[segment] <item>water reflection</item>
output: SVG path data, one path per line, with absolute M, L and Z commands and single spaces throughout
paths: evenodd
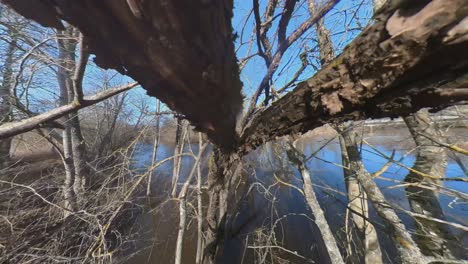
M 295 189 L 276 182 L 275 177 L 296 186 L 301 186 L 300 176 L 297 170 L 288 163 L 280 144 L 269 143 L 245 157 L 245 161 L 248 166 L 246 178 L 252 183 L 256 182 L 256 187 L 252 187 L 251 195 L 241 204 L 240 213 L 228 224 L 230 234 L 225 242 L 225 249 L 219 263 L 253 263 L 256 256 L 253 249 L 244 250 L 245 243 L 252 245 L 254 237 L 259 238 L 261 229 L 267 227 L 263 231 L 270 234 L 273 229 L 275 238 L 284 247 L 316 263 L 328 263 L 329 259 L 311 213 L 302 195 Z M 341 155 L 338 141 L 334 140 L 327 145 L 328 138 L 301 139 L 299 146 L 307 157 L 316 152 L 315 158 L 311 158 L 307 164 L 311 171 L 317 197 L 342 249 L 345 242 L 345 206 L 347 202 L 343 171 L 337 164 L 341 164 Z M 177 205 L 175 201 L 161 203 L 170 191 L 170 186 L 173 162 L 169 161 L 154 172 L 152 192 L 156 197 L 150 205 L 156 208 L 141 217 L 140 222 L 146 231 L 142 236 L 145 242 L 140 244 L 138 248 L 148 248 L 144 252 L 131 259 L 128 263 L 172 263 L 173 259 L 178 219 Z M 407 210 L 410 208 L 403 188 L 396 188 L 398 181 L 402 181 L 408 173 L 408 169 L 393 163 L 384 174 L 375 180 L 388 200 Z M 384 155 L 390 156 L 395 149 L 394 159 L 409 167 L 414 164 L 415 158 L 410 151 L 413 145 L 408 138 L 386 136 L 367 139 Z M 468 225 L 468 207 L 465 203 L 454 201 L 454 197 L 442 193 L 438 198 L 447 220 Z M 396 252 L 375 212 L 370 208 L 370 217 L 376 221 L 376 227 L 386 263 L 391 263 Z M 362 145 L 361 149 L 364 165 L 369 172 L 377 172 L 388 160 L 368 146 Z M 194 263 L 196 248 L 196 225 L 193 221 L 189 225 L 184 245 L 183 263 Z M 141 144 L 135 152 L 135 166 L 144 169 L 150 165 L 152 146 Z M 446 177 L 459 177 L 463 175 L 462 170 L 453 160 L 449 160 Z M 183 157 L 180 183 L 186 179 L 193 162 L 192 157 Z M 467 193 L 468 183 L 445 181 L 444 186 L 460 192 Z M 158 150 L 158 161 L 173 155 L 173 146 L 161 145 Z M 289 253 L 279 251 L 278 256 L 292 263 L 310 263 Z M 414 231 L 414 223 L 410 217 L 400 211 L 399 215 L 409 229 Z M 463 239 L 466 235 L 455 229 L 451 229 L 455 236 Z M 196 154 L 198 145 L 186 146 L 186 152 L 191 147 Z M 207 166 L 205 161 L 202 172 L 206 174 Z M 464 239 L 463 243 L 467 246 L 468 242 Z

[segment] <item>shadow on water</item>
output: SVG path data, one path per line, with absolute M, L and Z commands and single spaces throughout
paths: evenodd
M 302 185 L 299 173 L 286 160 L 286 156 L 277 143 L 269 143 L 245 157 L 246 166 L 244 178 L 250 183 L 248 190 L 250 194 L 245 197 L 240 205 L 239 212 L 227 224 L 225 247 L 218 263 L 258 263 L 263 254 L 272 249 L 276 258 L 274 263 L 329 263 L 329 259 L 318 229 L 313 221 L 313 217 L 301 193 L 292 187 L 279 183 L 276 178 L 298 187 Z M 138 253 L 127 261 L 128 264 L 145 263 L 173 263 L 178 223 L 178 205 L 176 200 L 168 200 L 170 189 L 173 164 L 171 160 L 157 169 L 153 176 L 152 192 L 153 196 L 149 205 L 151 210 L 140 217 L 137 224 L 141 226 L 141 241 L 135 242 Z M 317 197 L 341 248 L 344 252 L 346 240 L 345 219 L 347 200 L 342 168 L 336 164 L 341 164 L 341 155 L 338 141 L 334 140 L 317 152 L 316 157 L 309 160 L 307 164 L 311 171 Z M 396 164 L 392 164 L 382 176 L 376 180 L 388 201 L 406 210 L 410 209 L 403 187 L 397 187 L 409 171 Z M 410 168 L 413 164 L 416 158 L 410 151 L 413 146 L 409 137 L 395 136 L 381 136 L 368 139 L 381 152 L 388 156 L 395 150 L 394 158 Z M 439 200 L 448 220 L 468 226 L 468 206 L 445 194 L 440 194 Z M 393 263 L 396 251 L 375 211 L 370 207 L 370 218 L 374 220 L 386 263 Z M 189 221 L 183 248 L 183 263 L 195 263 L 196 245 L 196 220 Z M 388 161 L 369 147 L 362 146 L 362 156 L 365 167 L 371 173 L 379 170 Z M 144 170 L 151 164 L 152 145 L 141 145 L 135 154 L 135 166 Z M 327 138 L 301 139 L 299 146 L 307 156 L 315 152 L 327 142 Z M 183 157 L 180 183 L 185 181 L 193 162 L 192 157 Z M 446 177 L 459 177 L 464 174 L 454 161 L 449 160 Z M 460 192 L 467 193 L 468 185 L 464 183 L 446 181 L 444 186 Z M 158 152 L 158 161 L 173 155 L 173 147 L 161 145 Z M 410 231 L 415 229 L 414 221 L 400 210 L 399 215 Z M 465 234 L 456 229 L 452 229 L 453 234 L 466 246 L 468 242 Z M 207 173 L 207 157 L 203 163 L 203 176 Z M 197 152 L 197 145 L 192 145 L 193 151 Z M 194 209 L 197 201 L 191 201 Z M 195 214 L 192 209 L 189 218 Z M 208 198 L 204 197 L 204 206 Z M 272 263 L 271 258 L 265 263 Z M 278 249 L 282 247 L 288 250 Z

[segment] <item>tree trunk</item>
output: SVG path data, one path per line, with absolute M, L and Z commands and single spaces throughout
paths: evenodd
M 151 166 L 152 168 L 157 160 L 157 154 L 159 145 L 160 137 L 160 124 L 161 114 L 160 116 L 161 108 L 161 103 L 158 99 L 157 101 L 157 105 L 156 109 L 157 113 L 156 119 L 155 136 L 153 146 L 152 157 L 151 162 Z M 153 176 L 153 172 L 148 178 L 147 190 L 146 195 L 149 197 L 151 193 L 151 184 Z
M 344 263 L 344 262 L 335 239 L 326 219 L 323 211 L 319 204 L 314 190 L 309 171 L 305 162 L 305 158 L 303 154 L 297 150 L 293 143 L 287 142 L 286 145 L 286 151 L 288 155 L 290 162 L 296 166 L 300 173 L 303 181 L 303 187 L 306 200 L 314 216 L 316 225 L 319 229 L 328 252 L 330 257 L 331 263 L 336 264 Z
M 77 43 L 77 31 L 73 27 L 69 26 L 63 31 L 59 31 L 60 34 L 59 38 L 64 38 L 58 40 L 59 65 L 58 76 L 61 93 L 61 104 L 62 106 L 70 103 L 77 99 L 75 93 L 78 84 L 73 79 L 71 74 L 76 68 L 75 54 Z M 67 137 L 67 140 L 71 140 L 70 157 L 72 159 L 74 175 L 73 186 L 75 194 L 79 198 L 82 192 L 86 181 L 85 179 L 86 171 L 86 156 L 85 154 L 86 148 L 84 139 L 82 135 L 78 112 L 74 111 L 65 117 L 65 130 L 69 130 Z M 79 48 L 84 49 L 84 47 Z
M 207 184 L 208 188 L 209 201 L 206 218 L 205 239 L 203 257 L 203 263 L 208 264 L 215 264 L 217 256 L 221 255 L 223 251 L 224 240 L 229 234 L 226 225 L 229 215 L 235 213 L 238 207 L 239 199 L 242 195 L 237 196 L 238 191 L 232 189 L 241 178 L 242 174 L 242 163 L 241 158 L 237 153 L 231 152 L 225 152 L 219 148 L 215 148 L 209 162 L 209 171 Z
M 368 26 L 344 49 L 343 53 L 309 79 L 297 85 L 295 89 L 275 102 L 252 120 L 241 136 L 242 153 L 246 153 L 264 143 L 280 136 L 303 133 L 327 123 L 341 123 L 345 121 L 394 116 L 403 116 L 424 107 L 444 107 L 460 100 L 466 100 L 467 96 L 466 89 L 453 87 L 464 87 L 466 73 L 468 53 L 464 52 L 468 47 L 468 42 L 455 33 L 456 29 L 462 27 L 462 21 L 468 13 L 465 0 L 433 0 L 424 5 L 420 5 L 421 1 L 405 1 L 406 5 L 402 6 L 399 11 L 391 10 L 383 10 L 376 18 L 374 23 Z M 452 29 L 454 36 L 446 35 Z M 439 23 L 430 23 L 436 19 Z
M 357 164 L 352 162 L 350 165 L 350 170 L 354 172 L 359 183 L 364 189 L 369 199 L 377 212 L 384 221 L 388 229 L 387 230 L 397 249 L 402 263 L 408 264 L 421 263 L 427 263 L 426 259 L 423 255 L 411 236 L 389 203 L 388 205 L 385 198 L 381 191 L 374 181 L 371 175 L 362 167 Z M 347 152 L 351 160 L 360 160 L 360 155 L 356 146 L 350 136 L 346 134 L 343 134 L 343 138 L 346 145 Z
M 445 177 L 445 173 L 447 164 L 447 154 L 445 148 L 437 145 L 430 138 L 443 142 L 443 137 L 440 132 L 435 123 L 431 118 L 427 110 L 420 110 L 419 112 L 404 118 L 404 120 L 417 146 L 417 152 L 416 159 L 413 170 L 441 178 Z M 460 256 L 460 244 L 452 234 L 446 225 L 425 219 L 416 217 L 417 234 L 415 238 L 423 253 L 431 256 L 449 258 L 455 258 Z M 413 184 L 405 188 L 412 212 L 435 218 L 445 220 L 445 216 L 438 200 L 437 187 L 441 182 L 431 178 L 425 177 L 412 171 L 406 176 L 405 181 Z
M 13 59 L 16 46 L 16 39 L 13 33 L 9 31 L 11 39 L 8 45 L 3 66 L 2 78 L 3 80 L 0 86 L 0 125 L 11 121 L 12 117 L 12 111 L 10 93 L 13 83 Z M 0 140 L 0 170 L 9 166 L 11 160 L 10 153 L 11 145 L 12 141 L 12 137 Z
M 382 263 L 382 259 L 380 247 L 375 229 L 372 224 L 366 221 L 362 216 L 352 213 L 352 219 L 361 234 L 361 241 L 364 241 L 364 247 L 365 263 L 372 264 Z M 364 217 L 368 217 L 368 211 L 367 196 L 353 175 L 355 174 L 344 169 L 345 182 L 346 182 L 349 205 L 351 209 L 361 213 Z M 315 26 L 319 47 L 321 66 L 325 66 L 335 58 L 335 54 L 331 37 L 329 32 L 324 23 L 323 19 L 320 19 Z M 350 162 L 342 136 L 339 137 L 341 148 L 342 158 L 344 167 L 348 167 Z M 312 16 L 315 12 L 315 0 L 309 0 L 308 7 Z M 359 166 L 363 167 L 362 162 L 358 159 L 351 162 L 355 162 Z M 348 252 L 351 254 L 352 250 Z
M 83 193 L 86 182 L 86 173 L 87 175 L 86 166 L 86 147 L 84 139 L 82 135 L 80 121 L 79 122 L 78 111 L 72 113 L 70 121 L 70 131 L 72 143 L 73 163 L 74 163 L 75 177 L 74 186 L 73 186 L 75 193 L 79 196 Z
M 197 166 L 197 247 L 196 260 L 196 264 L 201 264 L 203 259 L 203 214 L 202 191 L 202 180 L 201 163 L 199 162 Z M 199 149 L 203 148 L 202 147 L 202 135 L 203 134 L 199 133 Z
M 72 123 L 75 123 L 71 120 L 73 113 L 64 116 L 65 121 L 63 133 L 63 160 L 65 171 L 64 192 L 65 208 L 72 210 L 75 210 L 77 205 L 77 190 L 76 186 L 81 183 L 76 176 L 75 163 L 73 153 L 73 137 L 72 132 L 74 133 L 77 131 L 72 131 Z M 75 45 L 71 39 L 64 39 L 67 37 L 71 37 L 73 30 L 70 26 L 64 31 L 59 32 L 57 41 L 58 47 L 58 65 L 57 76 L 60 92 L 59 104 L 62 106 L 69 104 L 73 97 L 70 87 L 72 83 L 69 72 L 72 64 L 70 60 L 74 58 Z
M 188 124 L 187 121 L 178 118 L 177 121 L 176 135 L 176 139 L 174 151 L 174 156 L 176 156 L 174 159 L 172 186 L 173 186 L 172 193 L 172 197 L 176 197 L 178 185 L 178 180 L 179 180 L 182 157 L 180 154 L 184 151 L 185 139 L 186 137 Z
M 356 172 L 345 168 L 359 167 L 361 172 L 366 170 L 359 156 L 350 156 L 347 151 L 348 147 L 352 148 L 356 148 L 356 144 L 355 140 L 352 140 L 353 145 L 347 146 L 342 136 L 339 136 L 339 140 L 341 149 L 342 163 L 344 168 L 343 171 L 345 179 L 349 204 L 348 204 L 352 219 L 354 224 L 357 228 L 364 243 L 364 248 L 365 264 L 374 264 L 382 263 L 382 255 L 375 227 L 370 222 L 366 221 L 369 217 L 368 202 L 367 195 L 358 181 L 356 177 Z M 340 127 L 337 131 L 351 138 L 351 131 L 345 128 L 341 129 Z
M 187 216 L 187 196 L 190 184 L 193 178 L 198 171 L 200 161 L 206 148 L 209 143 L 201 144 L 202 138 L 200 133 L 199 140 L 200 138 L 200 146 L 198 154 L 195 158 L 191 171 L 178 196 L 179 204 L 179 226 L 177 239 L 176 243 L 175 260 L 175 264 L 181 264 L 182 259 L 183 241 L 185 232 Z

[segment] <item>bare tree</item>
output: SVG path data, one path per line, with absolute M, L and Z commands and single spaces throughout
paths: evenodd
M 89 39 L 92 50 L 96 55 L 100 66 L 116 69 L 140 81 L 150 94 L 158 97 L 170 107 L 182 113 L 217 145 L 214 157 L 214 172 L 209 175 L 210 202 L 207 214 L 205 261 L 213 263 L 223 244 L 223 232 L 229 213 L 236 208 L 236 201 L 230 195 L 233 180 L 242 164 L 242 157 L 253 149 L 280 136 L 303 133 L 327 123 L 406 115 L 424 107 L 444 107 L 467 99 L 466 89 L 460 86 L 466 78 L 467 54 L 463 52 L 467 47 L 465 28 L 467 12 L 464 0 L 400 1 L 395 5 L 384 5 L 369 26 L 335 59 L 309 79 L 297 85 L 295 89 L 282 97 L 266 108 L 276 92 L 271 79 L 280 66 L 283 54 L 339 2 L 331 0 L 324 3 L 313 16 L 307 19 L 288 35 L 288 26 L 293 18 L 296 1 L 285 1 L 278 15 L 277 42 L 261 40 L 271 25 L 270 21 L 260 21 L 259 2 L 253 1 L 256 24 L 257 52 L 264 60 L 268 68 L 250 101 L 238 135 L 235 129 L 236 118 L 242 103 L 241 85 L 234 53 L 231 21 L 233 1 L 184 1 L 184 8 L 180 8 L 181 3 L 154 1 L 126 1 L 100 3 L 56 2 L 3 0 L 21 13 L 40 22 L 44 25 L 61 28 L 63 19 L 80 28 Z M 368 172 L 351 163 L 351 170 L 386 224 L 404 263 L 420 263 L 426 260 Z M 0 127 L 0 137 L 34 128 L 46 121 L 76 110 L 70 107 L 65 111 L 28 121 L 26 127 L 16 124 Z M 266 19 L 275 20 L 274 12 L 279 1 L 270 1 L 266 6 Z M 350 156 L 359 157 L 359 152 L 349 146 L 347 150 Z M 351 139 L 344 137 L 346 145 L 352 146 Z M 257 103 L 262 94 L 266 97 L 263 103 Z M 121 32 L 127 32 L 127 38 L 122 38 Z
M 194 157 L 195 159 L 193 165 L 185 183 L 177 196 L 179 201 L 179 224 L 177 240 L 176 244 L 175 257 L 175 264 L 180 264 L 182 260 L 182 248 L 186 226 L 187 214 L 187 197 L 190 185 L 193 178 L 199 170 L 199 164 L 201 160 L 203 154 L 208 144 L 209 143 L 201 143 L 203 140 L 201 135 L 199 132 L 199 140 L 201 148 L 199 148 L 198 154 Z
M 363 171 L 364 169 L 363 165 L 359 157 L 355 157 L 349 158 L 343 138 L 339 135 L 342 156 L 342 160 L 349 204 L 353 222 L 360 232 L 363 242 L 364 240 L 365 263 L 382 263 L 382 256 L 376 231 L 373 225 L 365 219 L 369 217 L 367 196 L 355 177 L 356 172 L 348 170 L 351 162 L 355 163 L 356 167 L 361 167 Z M 316 23 L 315 27 L 317 34 L 317 40 L 319 47 L 319 57 L 322 66 L 325 66 L 333 60 L 335 56 L 333 45 L 331 38 L 330 33 L 324 24 L 324 20 L 320 20 Z M 309 11 L 312 15 L 315 11 L 315 0 L 309 0 L 308 4 Z M 349 133 L 348 129 L 339 130 L 339 133 Z M 348 250 L 350 255 L 352 251 Z M 358 212 L 359 214 L 353 213 Z
M 328 251 L 332 264 L 345 263 L 342 257 L 334 236 L 329 226 L 324 213 L 316 197 L 311 178 L 304 154 L 297 150 L 295 144 L 297 141 L 292 143 L 287 141 L 286 151 L 288 155 L 290 162 L 294 164 L 300 172 L 302 178 L 303 184 L 304 194 L 307 202 L 312 211 L 315 218 L 315 222 L 319 229 L 321 233 L 324 242 Z
M 360 172 L 366 171 L 366 170 L 360 156 L 349 156 L 347 149 L 350 148 L 357 149 L 357 143 L 351 134 L 352 132 L 351 126 L 347 127 L 340 126 L 337 130 L 340 135 L 339 138 L 341 153 L 343 168 L 343 172 L 345 179 L 349 204 L 348 204 L 354 226 L 358 229 L 364 243 L 364 249 L 365 263 L 382 263 L 382 254 L 376 230 L 373 224 L 368 221 L 369 215 L 368 203 L 370 202 L 366 193 L 357 179 L 356 175 L 357 171 L 352 170 L 351 168 L 360 168 Z M 348 146 L 343 138 L 345 136 L 352 140 L 347 142 L 353 144 L 353 145 Z
M 76 49 L 78 42 L 79 32 L 74 28 L 69 26 L 63 31 L 59 31 L 57 40 L 58 46 L 58 66 L 57 75 L 60 91 L 60 104 L 63 106 L 72 103 L 80 104 L 83 100 L 82 83 L 85 69 L 88 62 L 88 55 L 86 51 L 86 45 L 82 36 L 80 42 L 80 49 L 78 63 L 75 60 Z M 65 119 L 63 137 L 63 144 L 67 169 L 66 182 L 73 185 L 73 190 L 78 197 L 82 193 L 85 182 L 86 168 L 86 164 L 85 143 L 82 134 L 78 111 L 74 111 L 64 116 Z M 72 175 L 67 174 L 73 170 Z
M 174 154 L 176 157 L 174 160 L 173 170 L 172 195 L 174 197 L 176 197 L 177 192 L 181 166 L 182 158 L 180 155 L 184 150 L 185 143 L 188 132 L 188 123 L 187 121 L 180 118 L 177 118 L 175 145 L 174 150 Z
M 406 176 L 405 181 L 411 184 L 406 189 L 408 199 L 413 212 L 433 218 L 445 220 L 445 216 L 438 200 L 438 186 L 442 184 L 436 178 L 444 178 L 447 165 L 447 152 L 445 147 L 435 144 L 431 138 L 439 141 L 443 141 L 443 137 L 440 130 L 437 126 L 436 122 L 432 119 L 427 110 L 421 110 L 414 114 L 404 118 L 404 120 L 416 144 L 417 148 L 416 160 L 411 172 Z M 418 229 L 416 236 L 416 241 L 424 254 L 437 257 L 442 257 L 451 259 L 460 257 L 460 250 L 458 241 L 451 233 L 450 229 L 446 225 L 433 221 L 417 217 L 415 218 Z M 430 175 L 433 177 L 425 177 L 422 175 Z
M 157 160 L 157 155 L 160 142 L 161 135 L 160 131 L 161 125 L 161 102 L 157 99 L 156 116 L 155 133 L 151 161 L 152 167 Z M 150 197 L 151 191 L 151 183 L 153 175 L 149 175 L 146 195 Z
M 367 197 L 371 200 L 374 207 L 385 223 L 388 227 L 389 233 L 399 253 L 402 263 L 425 263 L 426 259 L 422 254 L 419 248 L 414 241 L 411 235 L 405 227 L 393 209 L 388 203 L 379 188 L 374 181 L 372 177 L 359 163 L 351 162 L 350 166 L 350 170 L 354 172 L 359 183 L 367 194 Z M 350 160 L 360 160 L 360 156 L 356 146 L 349 135 L 343 133 L 343 137 Z

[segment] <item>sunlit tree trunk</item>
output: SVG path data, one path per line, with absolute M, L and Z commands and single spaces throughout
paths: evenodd
M 361 213 L 361 216 L 351 212 L 353 222 L 362 235 L 362 240 L 364 243 L 364 247 L 365 263 L 372 264 L 382 263 L 382 259 L 380 247 L 376 231 L 372 224 L 364 219 L 369 217 L 367 196 L 351 171 L 344 170 L 344 174 L 347 188 L 347 192 L 350 208 L 355 211 Z M 332 40 L 331 39 L 330 33 L 326 27 L 322 18 L 315 25 L 319 47 L 319 56 L 322 67 L 326 65 L 335 58 L 335 54 Z M 348 166 L 349 162 L 353 162 L 362 167 L 363 165 L 359 157 L 354 157 L 350 161 L 343 139 L 339 137 L 341 148 L 342 158 L 344 167 Z M 308 0 L 308 7 L 312 17 L 315 12 L 315 0 Z
M 427 261 L 414 241 L 412 237 L 392 207 L 386 200 L 383 194 L 375 182 L 370 173 L 357 163 L 351 162 L 349 165 L 351 171 L 355 173 L 356 179 L 363 188 L 376 211 L 382 219 L 387 227 L 388 234 L 397 248 L 400 259 L 402 263 L 426 263 Z M 347 152 L 350 158 L 355 157 L 360 157 L 357 147 L 351 138 L 348 134 L 342 134 L 346 146 Z
M 2 81 L 0 85 L 0 125 L 7 122 L 11 121 L 12 110 L 11 107 L 10 90 L 13 83 L 13 72 L 14 54 L 17 40 L 16 39 L 11 31 L 9 31 L 11 39 L 8 44 L 3 65 L 2 77 Z M 11 157 L 10 156 L 10 151 L 11 147 L 12 137 L 6 139 L 0 140 L 0 169 L 5 168 L 9 165 Z
M 59 55 L 59 73 L 58 71 L 59 84 L 61 92 L 61 106 L 72 102 L 78 99 L 74 91 L 76 90 L 78 85 L 81 86 L 82 79 L 76 80 L 72 73 L 76 71 L 77 64 L 76 66 L 75 54 L 78 41 L 78 31 L 69 25 L 65 30 L 60 32 L 58 43 Z M 65 117 L 65 131 L 69 130 L 66 137 L 71 143 L 67 143 L 66 145 L 70 145 L 70 157 L 72 161 L 74 174 L 73 187 L 75 194 L 79 197 L 83 190 L 86 180 L 86 148 L 84 139 L 82 135 L 80 122 L 77 110 L 76 111 Z M 84 49 L 84 47 L 80 47 L 80 49 Z M 82 90 L 80 86 L 78 90 Z
M 66 120 L 62 134 L 63 156 L 63 160 L 65 172 L 65 178 L 63 187 L 65 208 L 72 210 L 76 210 L 76 194 L 74 189 L 75 179 L 75 173 L 72 148 L 72 142 L 71 127 L 69 121 L 71 115 L 65 115 L 64 118 Z M 69 83 L 69 73 L 67 72 L 69 65 L 70 56 L 68 55 L 70 49 L 74 49 L 74 47 L 70 45 L 69 41 L 62 39 L 66 32 L 62 31 L 63 35 L 58 35 L 57 44 L 58 42 L 58 65 L 57 76 L 60 92 L 59 102 L 61 106 L 68 104 L 70 100 L 70 95 L 68 87 Z
M 180 173 L 182 158 L 180 155 L 183 151 L 184 149 L 185 139 L 187 134 L 188 122 L 179 118 L 177 119 L 176 138 L 176 139 L 174 151 L 174 156 L 176 156 L 174 159 L 173 173 L 172 184 L 173 187 L 172 192 L 172 197 L 176 197 L 177 190 Z
M 183 241 L 186 227 L 187 215 L 187 197 L 190 185 L 193 178 L 198 172 L 199 164 L 205 150 L 208 144 L 208 143 L 202 144 L 202 137 L 200 133 L 199 135 L 200 147 L 197 155 L 195 158 L 193 165 L 186 181 L 181 189 L 180 193 L 178 194 L 179 210 L 179 223 L 178 234 L 176 243 L 175 260 L 175 264 L 181 264 L 182 260 Z
M 341 149 L 342 163 L 344 168 L 343 171 L 345 179 L 349 204 L 348 204 L 354 226 L 358 229 L 364 243 L 364 249 L 365 263 L 371 264 L 376 263 L 382 263 L 382 255 L 375 227 L 368 221 L 369 215 L 367 195 L 357 179 L 355 173 L 357 173 L 349 168 L 354 167 L 360 168 L 360 171 L 365 171 L 365 169 L 360 156 L 349 156 L 347 150 L 349 148 L 357 148 L 355 140 L 351 140 L 352 146 L 347 146 L 342 136 L 339 136 L 339 140 Z M 352 139 L 351 132 L 345 128 L 341 128 L 337 131 Z M 352 243 L 350 240 L 348 243 Z
M 288 155 L 290 161 L 299 171 L 302 178 L 303 184 L 303 188 L 306 201 L 310 208 L 314 216 L 316 224 L 320 232 L 330 257 L 331 263 L 335 264 L 344 263 L 344 262 L 335 239 L 327 221 L 323 210 L 318 202 L 313 186 L 309 170 L 306 164 L 305 156 L 295 148 L 294 143 L 286 143 L 286 151 Z
M 153 167 L 157 160 L 157 154 L 159 146 L 160 136 L 160 126 L 161 114 L 160 116 L 161 108 L 161 101 L 157 99 L 157 105 L 156 109 L 157 113 L 156 120 L 155 134 L 153 146 L 152 156 L 151 163 L 151 167 Z M 151 195 L 151 185 L 153 176 L 153 172 L 148 178 L 148 182 L 146 195 L 148 196 Z
M 441 182 L 433 178 L 423 176 L 423 174 L 441 178 L 445 177 L 445 173 L 447 164 L 447 154 L 445 148 L 437 145 L 431 138 L 438 141 L 444 141 L 441 133 L 436 124 L 430 116 L 427 110 L 420 110 L 419 112 L 404 118 L 404 120 L 417 146 L 417 152 L 416 159 L 413 169 L 421 174 L 415 172 L 411 172 L 406 176 L 405 181 L 412 184 L 405 188 L 410 205 L 411 210 L 416 213 L 439 219 L 445 220 L 445 216 L 438 200 L 437 187 Z M 416 217 L 417 232 L 416 241 L 424 254 L 438 257 L 453 258 L 459 254 L 459 243 L 445 225 L 429 220 Z
M 197 221 L 197 247 L 196 260 L 196 264 L 200 264 L 202 262 L 203 254 L 203 217 L 202 184 L 201 163 L 199 162 L 197 166 Z M 203 148 L 202 147 L 202 136 L 200 132 L 199 149 Z

